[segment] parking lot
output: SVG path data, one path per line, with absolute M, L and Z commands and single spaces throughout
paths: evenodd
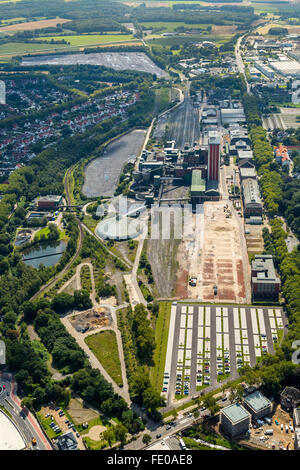
M 280 343 L 286 321 L 282 309 L 278 307 L 249 307 L 241 305 L 223 306 L 189 304 L 173 302 L 171 311 L 163 388 L 162 392 L 169 404 L 176 398 L 181 398 L 188 395 L 193 395 L 208 386 L 216 387 L 220 381 L 226 378 L 238 378 L 238 369 L 247 364 L 253 367 L 258 359 L 266 353 L 274 353 L 274 343 Z
M 72 423 L 61 409 L 60 407 L 56 407 L 52 405 L 47 405 L 42 408 L 40 412 L 44 418 L 43 422 L 43 426 L 48 436 L 52 439 L 66 432 L 71 431 L 76 436 L 78 444 L 78 449 L 85 449 L 82 439 L 76 428 L 74 423 Z

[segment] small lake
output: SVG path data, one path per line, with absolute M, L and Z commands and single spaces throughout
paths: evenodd
M 63 240 L 59 240 L 61 241 L 46 242 L 36 245 L 23 251 L 22 254 L 25 259 L 24 262 L 26 265 L 38 268 L 41 263 L 45 266 L 53 266 L 58 263 L 62 256 L 62 255 L 66 248 L 67 242 Z M 31 259 L 26 260 L 28 258 L 35 258 Z

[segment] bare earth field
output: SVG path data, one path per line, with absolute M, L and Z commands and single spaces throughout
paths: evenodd
M 243 268 L 243 263 L 241 255 L 242 251 L 239 232 L 239 227 L 235 218 L 226 218 L 223 208 L 225 204 L 221 201 L 218 203 L 214 202 L 212 203 L 208 202 L 204 204 L 204 233 L 202 263 L 202 268 L 200 272 L 201 280 L 201 293 L 200 297 L 205 301 L 230 302 L 240 303 L 245 301 L 245 290 Z M 218 294 L 214 295 L 213 288 L 216 284 L 218 288 Z
M 83 404 L 83 400 L 79 398 L 72 398 L 70 401 L 68 408 L 68 412 L 72 418 L 75 424 L 81 424 L 92 420 L 98 418 L 99 414 L 99 413 L 90 408 L 84 406 Z
M 200 206 L 200 214 L 193 214 L 190 224 L 184 235 L 178 251 L 178 261 L 180 268 L 178 273 L 176 295 L 181 299 L 186 292 L 186 297 L 192 299 L 198 299 L 202 301 L 228 302 L 241 303 L 245 302 L 245 286 L 241 242 L 238 223 L 235 217 L 226 218 L 224 210 L 224 202 L 206 202 Z M 197 277 L 197 283 L 194 287 L 187 285 L 189 277 Z M 215 284 L 217 288 L 217 295 L 213 294 Z
M 235 25 L 219 25 L 221 26 L 216 25 L 212 25 L 212 27 L 211 34 L 222 35 L 233 34 L 237 28 Z
M 23 23 L 8 25 L 0 28 L 0 32 L 5 31 L 24 31 L 35 30 L 50 27 L 54 27 L 58 24 L 63 24 L 72 20 L 60 18 L 55 19 L 43 20 Z

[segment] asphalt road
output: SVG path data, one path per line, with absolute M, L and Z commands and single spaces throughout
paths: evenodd
M 33 448 L 37 448 L 40 450 L 49 450 L 50 445 L 46 439 L 43 435 L 41 430 L 38 424 L 31 414 L 27 415 L 23 412 L 13 391 L 12 387 L 12 383 L 8 379 L 0 377 L 0 384 L 1 388 L 0 395 L 0 405 L 4 407 L 10 414 L 14 423 L 18 429 L 24 440 L 27 445 Z M 32 446 L 31 441 L 33 437 L 37 440 L 37 446 Z M 3 387 L 4 384 L 5 390 Z

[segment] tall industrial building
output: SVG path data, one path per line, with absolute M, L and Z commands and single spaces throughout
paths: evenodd
M 208 170 L 207 177 L 208 181 L 219 181 L 220 158 L 220 136 L 219 132 L 215 131 L 209 131 L 208 136 L 208 146 L 209 144 L 208 153 Z

